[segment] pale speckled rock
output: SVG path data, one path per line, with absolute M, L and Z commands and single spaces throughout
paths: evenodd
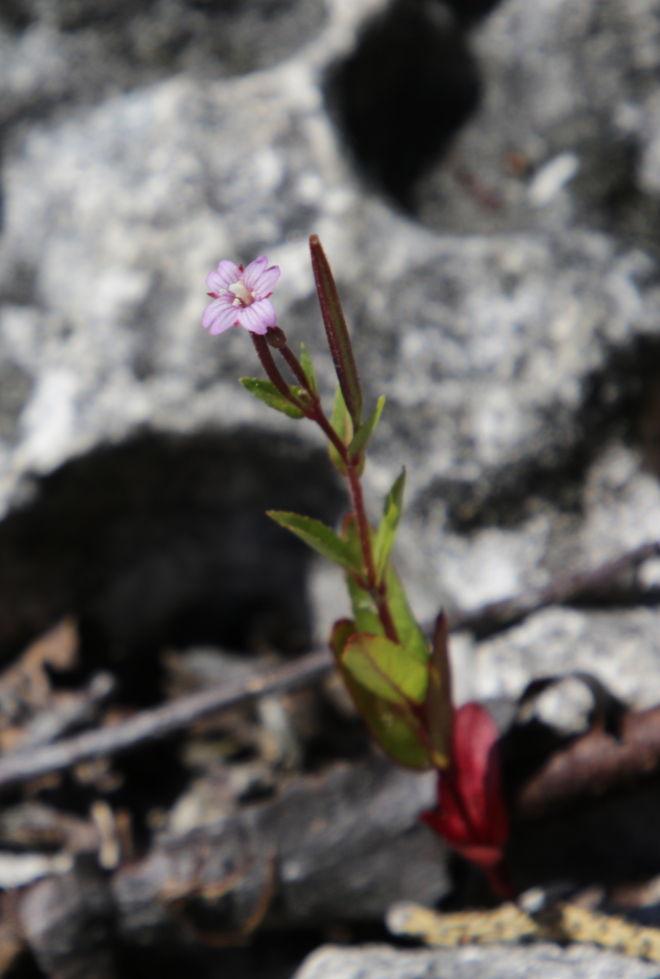
M 5 34 L 2 106 L 11 127 L 3 163 L 4 227 L 0 245 L 0 381 L 0 505 L 19 497 L 22 481 L 106 441 L 119 442 L 138 430 L 190 432 L 247 425 L 292 432 L 294 424 L 269 412 L 238 386 L 237 375 L 258 372 L 249 338 L 240 330 L 213 340 L 200 329 L 205 274 L 223 255 L 246 261 L 265 250 L 284 273 L 276 294 L 280 320 L 295 344 L 304 337 L 315 356 L 323 392 L 330 395 L 333 371 L 323 344 L 304 238 L 313 231 L 320 233 L 336 271 L 351 321 L 369 401 L 384 391 L 389 401 L 366 476 L 374 502 L 405 463 L 409 470 L 408 511 L 397 554 L 416 611 L 428 619 L 443 599 L 469 608 L 544 581 L 557 572 L 592 564 L 660 533 L 660 492 L 636 448 L 624 447 L 617 425 L 588 425 L 582 417 L 590 382 L 642 339 L 659 341 L 660 296 L 654 239 L 659 43 L 653 0 L 524 3 L 507 0 L 478 28 L 473 41 L 485 82 L 484 106 L 457 142 L 453 159 L 421 194 L 426 227 L 397 214 L 359 185 L 323 104 L 322 83 L 329 66 L 352 50 L 359 25 L 383 6 L 382 0 L 333 0 L 274 58 L 258 51 L 242 62 L 229 52 L 213 74 L 180 58 L 163 68 L 144 55 L 141 69 L 109 88 L 107 50 L 93 82 L 71 65 L 93 65 L 93 30 L 66 39 L 56 24 L 36 20 L 22 35 Z M 526 509 L 532 472 L 562 484 L 574 453 L 585 457 L 573 508 L 549 493 Z M 501 195 L 505 207 L 491 215 L 452 183 L 456 160 Z M 616 376 L 595 412 L 609 419 L 625 380 Z M 529 170 L 521 177 L 507 176 L 501 161 L 512 150 L 525 155 Z M 632 182 L 631 203 L 613 214 L 609 202 L 622 180 Z M 314 585 L 324 622 L 337 614 L 326 598 L 337 590 Z M 302 440 L 318 444 L 313 430 L 298 424 Z M 497 526 L 512 498 L 514 514 Z
M 587 611 L 563 608 L 550 608 L 541 611 L 504 633 L 478 643 L 465 636 L 457 637 L 454 660 L 460 699 L 518 698 L 531 678 L 554 676 L 577 670 L 594 675 L 622 700 L 637 709 L 645 709 L 660 702 L 660 614 L 656 608 L 639 608 L 623 611 Z
M 467 947 L 449 950 L 401 950 L 379 945 L 350 948 L 323 946 L 311 955 L 296 973 L 295 979 L 527 979 L 530 975 L 537 979 L 650 979 L 657 976 L 657 966 L 613 953 L 601 951 L 589 946 L 574 946 L 564 949 L 547 943 L 524 948 L 484 947 Z

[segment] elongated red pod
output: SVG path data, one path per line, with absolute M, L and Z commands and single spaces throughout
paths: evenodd
M 351 416 L 356 431 L 360 427 L 363 403 L 362 393 L 351 342 L 334 278 L 327 258 L 317 236 L 313 235 L 309 238 L 312 266 L 323 320 L 336 372 L 346 405 Z

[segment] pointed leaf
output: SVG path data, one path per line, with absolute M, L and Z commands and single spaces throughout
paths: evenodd
M 358 627 L 356 631 L 379 635 L 384 635 L 384 629 L 369 593 L 360 587 L 350 574 L 346 578 L 353 611 Z
M 340 673 L 361 715 L 367 724 L 373 737 L 390 757 L 400 765 L 417 770 L 428 768 L 431 763 L 429 753 L 419 735 L 420 725 L 416 718 L 412 717 L 406 707 L 401 709 L 365 688 L 355 678 L 342 664 L 341 657 L 346 643 L 356 631 L 356 623 L 351 620 L 340 620 L 334 627 L 331 643 Z
M 373 413 L 359 429 L 351 441 L 349 447 L 349 455 L 352 460 L 356 460 L 366 447 L 376 428 L 385 404 L 385 396 L 381 396 Z
M 383 517 L 374 541 L 374 559 L 378 580 L 381 579 L 394 542 L 401 515 L 406 473 L 405 467 L 392 487 L 385 501 Z
M 310 384 L 311 389 L 314 394 L 318 396 L 319 392 L 317 381 L 311 357 L 304 343 L 301 342 L 301 351 L 300 362 L 306 376 Z
M 242 377 L 239 381 L 244 387 L 267 405 L 295 419 L 304 417 L 304 413 L 295 405 L 289 401 L 282 395 L 271 381 L 256 378 Z M 301 388 L 293 386 L 290 389 L 295 396 L 300 397 L 303 392 Z
M 424 665 L 428 663 L 430 651 L 425 637 L 411 612 L 404 590 L 392 565 L 387 563 L 385 575 L 386 595 L 389 608 L 400 642 L 414 658 Z M 378 635 L 384 635 L 384 630 L 373 601 L 368 591 L 362 589 L 355 580 L 347 575 L 347 582 L 355 617 L 360 631 Z M 354 515 L 350 514 L 344 519 L 343 538 L 357 562 L 361 555 L 357 525 Z M 364 578 L 364 569 L 360 574 Z
M 327 258 L 317 236 L 312 234 L 309 241 L 313 271 L 325 329 L 337 376 L 349 411 L 356 429 L 361 425 L 362 393 L 349 334 L 343 313 L 337 289 Z
M 418 660 L 408 656 L 404 647 L 380 635 L 368 635 L 359 633 L 349 639 L 342 656 L 342 665 L 351 672 L 355 679 L 373 693 L 390 702 L 402 705 L 413 703 L 420 704 L 424 702 L 428 681 L 428 670 Z
M 488 713 L 479 703 L 466 703 L 456 711 L 453 719 L 451 766 L 441 774 L 439 782 L 439 805 L 437 809 L 422 814 L 422 819 L 468 859 L 488 870 L 494 871 L 504 856 L 503 849 L 509 834 L 509 820 L 502 783 L 498 728 Z
M 445 768 L 449 765 L 451 757 L 451 737 L 453 713 L 450 684 L 450 668 L 448 656 L 448 640 L 446 616 L 441 612 L 436 622 L 433 649 L 428 667 L 429 679 L 425 705 L 428 732 L 430 737 L 434 764 L 439 768 Z
M 341 669 L 341 656 L 348 641 L 352 636 L 358 632 L 356 621 L 349 619 L 342 619 L 335 622 L 333 628 L 330 641 L 330 645 L 335 657 L 337 667 Z
M 409 607 L 405 593 L 396 573 L 391 564 L 387 564 L 385 575 L 387 602 L 401 643 L 411 655 L 421 663 L 427 664 L 429 659 L 429 648 L 426 640 Z
M 291 513 L 279 511 L 267 511 L 267 515 L 280 525 L 292 531 L 310 546 L 323 555 L 346 569 L 359 573 L 361 569 L 355 565 L 352 553 L 349 547 L 335 532 L 320 521 L 307 517 Z
M 335 398 L 331 420 L 331 425 L 343 443 L 348 447 L 353 437 L 353 424 L 344 400 L 341 387 L 339 385 L 336 391 Z M 346 467 L 341 457 L 332 442 L 329 442 L 329 452 L 331 461 L 337 470 L 342 474 L 346 474 Z

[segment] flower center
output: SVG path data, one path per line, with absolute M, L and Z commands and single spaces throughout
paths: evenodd
M 233 306 L 244 308 L 252 304 L 255 300 L 254 294 L 248 290 L 242 279 L 228 287 L 228 290 L 234 294 L 235 298 L 232 303 Z

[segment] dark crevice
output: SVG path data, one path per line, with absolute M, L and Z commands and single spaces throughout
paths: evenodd
M 493 11 L 499 4 L 501 0 L 445 0 L 446 5 L 450 8 L 461 24 L 467 25 L 471 25 L 481 20 Z
M 550 503 L 565 512 L 579 514 L 583 505 L 583 489 L 586 473 L 607 444 L 618 439 L 641 449 L 646 468 L 660 477 L 660 339 L 643 337 L 626 347 L 613 347 L 604 366 L 586 378 L 583 384 L 582 406 L 574 418 L 562 418 L 560 409 L 548 413 L 548 430 L 554 432 L 556 446 L 533 458 L 528 458 L 499 470 L 486 472 L 481 479 L 473 483 L 438 479 L 417 502 L 418 511 L 423 514 L 431 503 L 439 498 L 447 503 L 447 528 L 458 533 L 470 533 L 487 526 L 516 527 L 526 520 L 544 503 Z
M 311 626 L 305 588 L 310 550 L 264 515 L 269 508 L 297 511 L 334 523 L 344 503 L 325 453 L 308 451 L 296 441 L 247 431 L 229 435 L 206 434 L 189 437 L 144 435 L 117 447 L 100 448 L 36 482 L 36 498 L 0 523 L 0 656 L 5 662 L 60 616 L 71 613 L 79 618 L 86 672 L 105 665 L 122 675 L 122 696 L 132 702 L 147 702 L 158 694 L 153 678 L 162 650 L 169 645 L 181 648 L 198 643 L 212 643 L 248 653 L 273 648 L 291 654 L 309 647 Z
M 2 4 L 0 4 L 0 23 L 4 26 L 8 27 L 14 31 L 21 32 L 27 28 L 34 19 L 35 13 L 29 4 L 24 3 L 19 0 L 2 0 Z
M 453 137 L 475 110 L 479 102 L 480 86 L 476 64 L 469 49 L 463 25 L 487 5 L 455 2 L 453 10 L 437 0 L 396 0 L 384 12 L 365 27 L 355 51 L 350 57 L 330 70 L 326 84 L 326 96 L 329 108 L 359 169 L 371 184 L 407 211 L 415 211 L 415 184 L 447 150 Z

